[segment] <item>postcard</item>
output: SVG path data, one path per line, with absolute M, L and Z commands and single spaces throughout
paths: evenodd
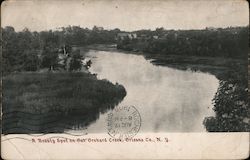
M 249 139 L 250 123 L 248 99 L 249 39 L 249 13 L 248 2 L 244 0 L 133 0 L 7 0 L 1 3 L 1 28 L 2 56 L 1 60 L 2 78 L 1 88 L 2 96 L 1 101 L 2 109 L 1 120 L 2 124 L 1 145 L 1 158 L 6 159 L 190 159 L 247 159 L 249 155 Z

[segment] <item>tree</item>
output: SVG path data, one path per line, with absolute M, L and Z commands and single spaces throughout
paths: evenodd
M 39 57 L 38 59 L 38 54 L 36 50 L 29 50 L 25 51 L 25 52 L 23 56 L 24 64 L 23 62 L 23 67 L 25 71 L 35 71 L 39 68 L 40 62 Z
M 73 51 L 71 56 L 70 67 L 70 71 L 76 70 L 80 70 L 82 66 L 82 60 L 81 62 L 82 58 L 82 57 L 80 53 L 80 50 L 75 50 L 77 51 Z
M 42 67 L 47 68 L 49 68 L 49 70 L 54 70 L 58 65 L 58 53 L 56 49 L 51 46 L 45 46 L 42 54 Z
M 162 27 L 160 28 L 156 28 L 156 30 L 155 31 L 158 36 L 162 35 L 164 32 L 164 28 Z
M 4 74 L 10 72 L 16 71 L 19 68 L 20 64 L 20 57 L 22 53 L 20 51 L 18 43 L 20 42 L 15 31 L 13 27 L 8 26 L 2 29 L 2 54 L 3 70 Z
M 43 44 L 40 44 L 44 47 L 45 46 L 50 46 L 55 48 L 59 46 L 60 44 L 60 36 L 56 34 L 50 30 L 51 31 L 44 31 L 40 32 L 40 36 L 41 42 Z
M 67 44 L 63 47 L 65 47 L 65 52 L 68 54 L 72 52 L 72 47 L 69 45 Z

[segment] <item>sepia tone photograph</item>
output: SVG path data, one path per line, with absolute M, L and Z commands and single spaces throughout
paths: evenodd
M 88 134 L 103 134 L 116 139 L 135 138 L 138 133 L 183 133 L 250 132 L 250 124 L 248 100 L 249 23 L 248 2 L 243 0 L 206 0 L 202 1 L 198 0 L 147 0 L 75 0 L 71 1 L 63 0 L 54 1 L 40 0 L 6 0 L 1 5 L 1 30 L 2 52 L 1 62 L 2 78 L 2 137 L 9 135 L 31 135 L 64 134 L 75 136 L 82 136 Z

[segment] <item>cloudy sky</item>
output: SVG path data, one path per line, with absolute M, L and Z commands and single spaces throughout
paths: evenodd
M 2 27 L 7 26 L 13 26 L 18 31 L 19 31 L 26 27 L 33 31 L 38 31 L 52 29 L 63 26 L 74 25 L 91 28 L 95 25 L 98 26 L 102 26 L 106 29 L 120 28 L 120 29 L 129 31 L 141 29 L 154 29 L 157 27 L 163 27 L 167 29 L 201 29 L 207 27 L 247 26 L 249 22 L 248 4 L 247 1 L 241 0 L 160 0 L 70 0 L 56 0 L 52 1 L 42 0 L 17 0 L 10 0 L 2 4 L 1 13 L 2 17 L 1 22 Z

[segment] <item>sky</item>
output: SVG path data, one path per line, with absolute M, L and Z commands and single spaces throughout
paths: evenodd
M 16 31 L 21 31 L 26 27 L 32 31 L 37 31 L 53 29 L 60 27 L 65 27 L 74 25 L 84 27 L 91 28 L 95 25 L 104 27 L 106 29 L 111 29 L 118 28 L 122 30 L 129 31 L 144 29 L 149 29 L 153 30 L 158 27 L 163 27 L 166 29 L 203 29 L 207 27 L 220 27 L 222 28 L 230 26 L 245 26 L 249 24 L 249 17 L 248 4 L 246 0 L 164 0 L 70 0 L 10 0 L 2 3 L 1 8 L 1 27 L 13 26 Z

